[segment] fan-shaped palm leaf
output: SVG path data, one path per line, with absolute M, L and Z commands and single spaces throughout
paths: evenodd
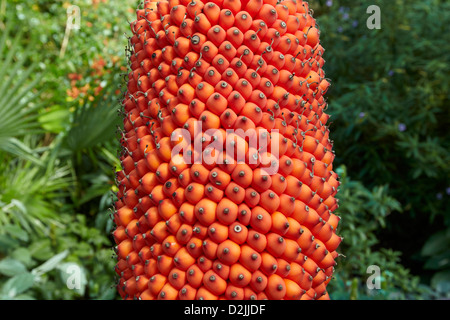
M 74 152 L 80 151 L 97 146 L 102 143 L 110 141 L 114 137 L 115 131 L 119 123 L 119 118 L 117 114 L 118 104 L 116 101 L 117 97 L 111 90 L 105 90 L 105 93 L 96 97 L 92 104 L 86 104 L 76 109 L 73 115 L 72 124 L 71 128 L 67 135 L 67 146 Z
M 1 150 L 36 161 L 38 160 L 32 149 L 30 149 L 18 139 L 26 134 L 32 134 L 40 132 L 40 124 L 37 120 L 38 115 L 37 111 L 44 103 L 35 103 L 40 93 L 34 90 L 41 77 L 32 74 L 36 68 L 35 64 L 27 65 L 28 59 L 27 49 L 20 47 L 20 40 L 23 34 L 19 31 L 11 40 L 11 25 L 7 23 L 0 42 L 0 117 L 1 121 L 0 130 L 0 150 Z

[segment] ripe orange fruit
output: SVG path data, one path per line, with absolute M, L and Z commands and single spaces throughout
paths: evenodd
M 121 169 L 116 174 L 118 189 L 113 218 L 117 227 L 113 233 L 117 256 L 118 291 L 124 299 L 162 300 L 187 299 L 286 299 L 293 300 L 330 299 L 326 287 L 333 275 L 338 246 L 343 239 L 336 234 L 340 219 L 334 212 L 338 207 L 336 196 L 340 184 L 333 168 L 334 153 L 327 122 L 325 94 L 331 84 L 322 69 L 324 62 L 319 30 L 306 1 L 244 0 L 147 0 L 136 12 L 137 19 L 130 24 L 132 33 L 127 49 L 129 61 L 126 90 L 122 98 L 123 129 L 120 140 L 122 151 L 120 155 Z

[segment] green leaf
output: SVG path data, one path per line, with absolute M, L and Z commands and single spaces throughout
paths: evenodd
M 22 273 L 26 273 L 27 271 L 26 267 L 19 261 L 11 258 L 6 258 L 0 261 L 0 273 L 7 276 L 11 277 Z
M 15 276 L 14 277 L 9 279 L 4 285 L 2 289 L 2 293 L 8 297 L 13 298 L 20 294 L 24 292 L 33 286 L 35 278 L 35 276 L 28 272 L 27 273 L 23 273 Z
M 39 118 L 39 120 L 42 124 L 42 126 L 46 131 L 54 133 L 59 133 L 66 129 L 66 126 L 69 120 L 70 116 L 70 111 L 66 108 L 59 108 L 43 113 Z
M 435 234 L 434 234 L 429 238 L 425 244 L 422 249 L 422 255 L 427 256 L 432 256 L 447 250 L 450 246 L 450 232 L 442 231 Z
M 434 275 L 431 281 L 431 285 L 438 291 L 445 293 L 450 293 L 450 270 L 446 270 L 446 271 L 439 272 Z
M 42 166 L 42 163 L 38 157 L 36 156 L 36 152 L 19 140 L 13 137 L 0 137 L 0 150 L 8 152 L 21 158 L 35 163 Z
M 44 263 L 36 268 L 34 268 L 31 272 L 37 276 L 40 276 L 45 273 L 52 270 L 53 269 L 64 259 L 65 259 L 68 254 L 68 250 L 66 250 L 54 256 Z
M 1 235 L 0 233 L 0 252 L 5 252 L 9 249 L 17 247 L 19 244 L 20 243 L 16 240 L 7 235 Z
M 110 300 L 114 299 L 114 298 L 116 294 L 116 289 L 113 287 L 109 287 L 102 291 L 102 292 L 97 299 L 98 300 Z
M 11 257 L 21 262 L 26 266 L 30 266 L 33 262 L 30 251 L 26 248 L 18 248 L 11 253 Z
M 49 259 L 52 255 L 52 250 L 50 244 L 50 240 L 48 239 L 41 239 L 43 240 L 36 241 L 31 244 L 29 248 L 29 249 L 31 253 L 32 257 L 38 260 L 45 260 Z
M 424 266 L 425 269 L 437 270 L 441 270 L 445 268 L 449 268 L 450 266 L 450 252 L 442 252 L 444 253 L 434 255 L 430 257 L 429 257 Z
M 18 226 L 16 225 L 9 224 L 5 226 L 4 225 L 4 230 L 8 233 L 13 237 L 20 240 L 25 242 L 28 241 L 29 238 L 28 233 Z M 14 199 L 10 202 L 13 203 Z M 17 200 L 16 203 L 19 203 Z
M 77 108 L 73 116 L 72 127 L 67 135 L 67 144 L 70 149 L 75 152 L 94 147 L 115 137 L 115 131 L 117 126 L 120 122 L 117 113 L 116 103 L 114 100 L 115 96 L 112 89 L 110 89 L 102 95 L 99 95 L 94 102 L 94 106 L 87 104 Z

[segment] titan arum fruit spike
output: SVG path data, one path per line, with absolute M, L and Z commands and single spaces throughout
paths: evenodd
M 306 1 L 240 0 L 160 0 L 143 2 L 136 12 L 137 19 L 130 24 L 132 33 L 129 39 L 129 68 L 126 91 L 121 104 L 124 123 L 122 134 L 121 171 L 117 172 L 118 191 L 113 218 L 117 226 L 114 232 L 117 257 L 118 291 L 123 299 L 195 300 L 200 299 L 288 299 L 293 300 L 330 299 L 326 288 L 333 275 L 338 246 L 342 239 L 335 233 L 340 218 L 333 213 L 337 207 L 338 176 L 332 169 L 334 154 L 327 124 L 325 93 L 330 85 L 322 69 L 324 49 L 319 42 L 319 30 Z

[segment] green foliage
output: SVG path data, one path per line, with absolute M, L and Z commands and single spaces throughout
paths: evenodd
M 366 1 L 333 0 L 312 2 L 320 26 L 322 43 L 325 49 L 325 75 L 332 80 L 332 86 L 327 95 L 330 106 L 328 110 L 331 114 L 331 138 L 335 141 L 336 165 L 345 164 L 349 174 L 358 186 L 350 187 L 359 193 L 363 188 L 383 194 L 385 199 L 379 199 L 383 205 L 367 207 L 364 201 L 355 204 L 354 196 L 342 195 L 342 205 L 348 212 L 342 213 L 344 229 L 348 226 L 348 213 L 353 217 L 354 212 L 370 212 L 372 218 L 355 216 L 361 222 L 348 232 L 354 236 L 366 234 L 368 240 L 355 239 L 345 256 L 352 257 L 357 251 L 361 266 L 377 259 L 377 255 L 366 247 L 378 238 L 376 249 L 384 248 L 402 252 L 401 262 L 422 275 L 422 282 L 432 285 L 435 290 L 449 294 L 448 285 L 441 285 L 441 281 L 448 276 L 449 265 L 444 262 L 448 255 L 448 245 L 440 251 L 421 250 L 427 238 L 436 233 L 428 242 L 428 247 L 436 246 L 450 230 L 449 199 L 450 158 L 449 115 L 448 110 L 449 100 L 450 44 L 446 27 L 450 22 L 449 10 L 450 4 L 446 1 L 435 0 L 417 1 L 413 0 L 375 1 L 369 4 L 379 6 L 381 13 L 381 29 L 368 30 L 366 22 L 370 15 L 365 11 L 369 5 Z M 389 217 L 382 212 L 384 205 L 393 212 Z M 400 261 L 399 257 L 391 256 L 387 261 Z M 393 207 L 388 199 L 395 199 L 398 203 Z M 433 280 L 429 280 L 437 270 L 441 272 Z M 357 261 L 341 262 L 350 266 Z M 360 278 L 364 270 L 359 270 Z
M 3 294 L 10 298 L 25 298 L 20 293 L 26 293 L 26 298 L 66 299 L 86 297 L 93 298 L 110 298 L 115 296 L 111 288 L 113 276 L 113 265 L 111 243 L 107 236 L 112 226 L 106 212 L 111 200 L 105 194 L 102 207 L 97 207 L 97 214 L 88 222 L 85 214 L 77 213 L 77 207 L 66 204 L 75 183 L 68 166 L 58 165 L 58 161 L 46 161 L 51 157 L 44 154 L 39 160 L 46 165 L 42 167 L 28 161 L 19 159 L 11 160 L 11 155 L 1 154 L 1 164 L 0 187 L 7 192 L 0 193 L 0 257 L 5 257 L 0 263 L 0 274 L 10 278 L 0 283 Z M 63 264 L 57 264 L 64 259 L 68 263 L 76 264 L 83 272 L 85 279 L 96 279 L 96 282 L 84 283 L 81 291 L 68 290 L 64 280 L 67 274 Z M 51 258 L 62 251 L 66 253 L 58 259 Z M 22 274 L 30 273 L 34 276 L 33 281 Z
M 450 250 L 449 252 L 450 245 L 450 228 L 447 228 L 432 235 L 425 244 L 422 249 L 421 254 L 427 258 L 425 265 L 424 264 L 425 269 L 436 271 L 431 280 L 431 284 L 439 293 L 450 295 Z
M 393 211 L 401 211 L 399 202 L 387 194 L 389 189 L 385 186 L 374 187 L 371 191 L 363 186 L 360 182 L 351 180 L 344 165 L 335 170 L 339 174 L 341 184 L 338 196 L 341 205 L 337 211 L 342 220 L 336 232 L 344 239 L 340 246 L 339 251 L 344 255 L 339 258 L 336 270 L 336 279 L 330 283 L 330 290 L 333 299 L 344 299 L 355 298 L 366 299 L 371 298 L 394 299 L 417 298 L 421 292 L 418 283 L 419 279 L 411 276 L 408 271 L 400 263 L 400 253 L 392 250 L 383 248 L 378 250 L 376 247 L 379 242 L 375 234 L 378 229 L 385 226 L 388 217 Z M 367 290 L 366 283 L 368 276 L 368 267 L 374 265 L 379 266 L 381 273 L 381 290 Z
M 427 211 L 433 215 L 439 214 L 444 208 L 437 203 L 432 205 L 429 197 L 445 191 L 449 176 L 448 164 L 450 160 L 448 133 L 448 105 L 450 84 L 447 76 L 450 70 L 449 57 L 440 53 L 450 50 L 449 42 L 443 36 L 445 27 L 450 21 L 446 13 L 450 7 L 449 3 L 442 1 L 377 1 L 382 13 L 381 30 L 368 30 L 365 25 L 366 14 L 363 2 L 334 1 L 332 7 L 320 13 L 320 22 L 327 59 L 326 69 L 328 77 L 335 80 L 328 96 L 332 104 L 333 134 L 339 159 L 356 173 L 355 177 L 370 186 L 389 183 L 392 193 L 412 212 L 419 214 Z M 358 25 L 353 28 L 352 21 L 357 21 Z
M 38 80 L 36 79 L 28 84 L 27 82 L 35 68 L 35 65 L 23 67 L 27 60 L 27 54 L 23 55 L 18 58 L 14 55 L 18 48 L 22 34 L 20 33 L 12 39 L 9 38 L 10 29 L 5 29 L 0 42 L 0 53 L 7 52 L 9 53 L 0 56 L 0 78 L 2 82 L 0 86 L 0 116 L 2 120 L 2 124 L 0 128 L 0 150 L 6 151 L 32 160 L 37 160 L 33 157 L 32 150 L 16 138 L 22 137 L 26 134 L 31 134 L 39 130 L 39 125 L 36 121 L 37 112 L 38 108 L 42 107 L 42 103 L 36 105 L 35 101 L 37 94 L 32 91 Z M 14 62 L 14 69 L 8 67 Z
M 118 87 L 121 70 L 120 60 L 126 40 L 124 36 L 127 6 L 121 1 L 92 5 L 91 1 L 81 1 L 77 3 L 82 13 L 82 30 L 72 32 L 65 55 L 61 57 L 60 50 L 64 36 L 67 4 L 38 1 L 27 7 L 20 1 L 2 1 L 0 25 L 2 36 L 0 40 L 0 85 L 1 99 L 0 115 L 3 121 L 0 132 L 0 299 L 113 299 L 117 295 L 114 286 L 114 265 L 111 232 L 112 222 L 108 208 L 112 206 L 113 167 L 118 165 L 116 150 L 118 145 L 115 131 L 118 123 L 117 110 Z M 99 15 L 109 18 L 97 22 Z

